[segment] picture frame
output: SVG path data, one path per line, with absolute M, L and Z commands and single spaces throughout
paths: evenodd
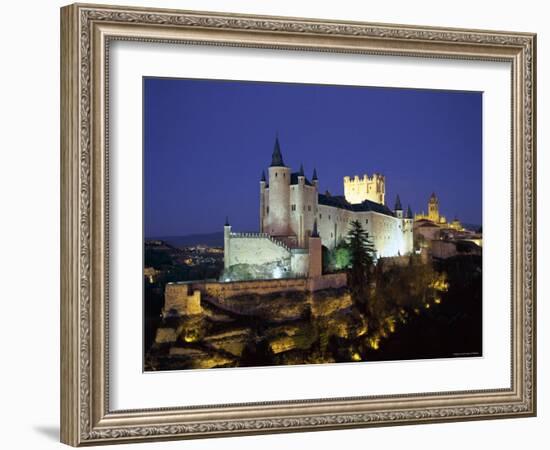
M 536 35 L 531 33 L 441 28 L 203 12 L 76 4 L 61 8 L 61 441 L 72 446 L 288 432 L 536 416 Z M 110 45 L 116 41 L 140 42 L 281 50 L 474 61 L 497 61 L 510 63 L 511 69 L 511 218 L 511 329 L 510 386 L 505 388 L 347 397 L 318 399 L 246 402 L 228 404 L 113 410 L 110 404 L 109 314 L 110 252 L 109 229 L 109 186 L 112 181 L 109 169 L 109 94 L 109 71 Z

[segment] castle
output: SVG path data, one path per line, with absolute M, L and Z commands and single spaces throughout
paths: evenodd
M 322 246 L 331 250 L 347 237 L 352 221 L 359 221 L 367 233 L 374 246 L 377 257 L 390 257 L 410 254 L 413 250 L 413 219 L 410 206 L 405 215 L 398 195 L 393 210 L 385 206 L 385 177 L 377 173 L 370 177 L 344 177 L 344 196 L 319 193 L 319 180 L 315 169 L 311 180 L 306 177 L 302 165 L 297 173 L 284 164 L 278 136 L 275 142 L 267 177 L 263 171 L 260 184 L 259 233 L 234 233 L 227 220 L 224 229 L 224 280 L 280 278 L 305 276 L 311 278 L 320 277 L 322 270 Z

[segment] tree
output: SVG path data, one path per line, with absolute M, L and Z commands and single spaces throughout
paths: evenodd
M 369 274 L 373 265 L 375 252 L 374 247 L 366 232 L 359 221 L 353 221 L 346 240 L 350 255 L 351 267 L 348 272 L 348 281 L 354 301 L 366 315 L 368 313 Z

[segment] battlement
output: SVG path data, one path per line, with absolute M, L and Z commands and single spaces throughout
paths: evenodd
M 366 200 L 377 202 L 375 203 L 385 204 L 385 177 L 381 174 L 374 172 L 370 178 L 366 173 L 361 177 L 357 175 L 352 177 L 348 176 L 344 176 L 344 194 L 347 201 L 353 204 L 359 204 Z

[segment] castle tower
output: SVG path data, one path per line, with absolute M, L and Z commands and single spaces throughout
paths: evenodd
M 312 182 L 315 187 L 318 188 L 318 178 L 316 169 L 314 167 L 312 178 Z
M 394 208 L 394 212 L 397 218 L 402 219 L 403 219 L 403 211 L 399 195 L 397 195 Z
M 315 220 L 312 232 L 309 238 L 309 270 L 308 274 L 309 278 L 316 278 L 322 276 L 322 246 L 321 239 L 318 232 L 317 225 L 317 221 Z
M 262 171 L 262 174 L 260 182 L 260 201 L 259 222 L 260 220 L 259 229 L 260 233 L 263 233 L 264 225 L 265 204 L 265 198 L 266 180 L 265 171 Z
M 226 217 L 226 219 L 224 227 L 224 269 L 226 269 L 227 270 L 230 266 L 230 244 L 231 226 L 229 223 L 228 217 Z
M 264 227 L 264 232 L 276 236 L 285 236 L 289 234 L 290 209 L 290 168 L 286 167 L 283 160 L 278 136 L 275 141 L 271 164 L 268 170 L 269 178 L 268 203 L 266 210 L 266 227 Z
M 439 210 L 439 205 L 437 196 L 433 192 L 429 199 L 428 206 L 428 218 L 429 220 L 434 222 L 435 223 L 439 223 L 440 219 Z
M 344 176 L 344 194 L 347 201 L 352 204 L 359 204 L 367 200 L 369 200 L 381 204 L 385 204 L 385 176 L 375 173 L 370 177 L 366 174 L 361 178 L 356 175 L 353 178 L 348 176 Z
M 298 172 L 298 183 L 297 190 L 298 194 L 294 198 L 294 203 L 297 215 L 297 225 L 296 229 L 292 230 L 297 236 L 298 242 L 299 247 L 306 247 L 305 238 L 305 193 L 305 175 L 304 168 L 302 163 Z

